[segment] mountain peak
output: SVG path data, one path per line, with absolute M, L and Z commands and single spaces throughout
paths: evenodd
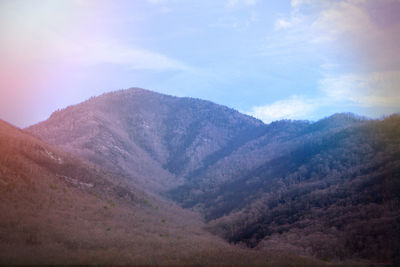
M 337 128 L 337 129 L 344 128 L 358 124 L 362 123 L 368 120 L 366 117 L 363 117 L 353 113 L 349 112 L 346 112 L 342 113 L 336 113 L 328 117 L 322 119 L 310 125 L 309 129 L 312 130 L 329 130 Z
M 180 182 L 174 175 L 184 176 L 196 169 L 199 161 L 211 156 L 220 150 L 234 142 L 241 144 L 262 133 L 266 125 L 256 119 L 224 106 L 213 103 L 209 101 L 183 97 L 175 97 L 140 88 L 131 88 L 104 94 L 90 99 L 84 102 L 53 113 L 48 120 L 28 128 L 28 130 L 53 144 L 60 146 L 71 152 L 78 152 L 79 155 L 90 159 L 96 163 L 107 166 L 118 174 L 136 179 L 136 183 L 144 187 L 159 190 Z
M 346 121 L 344 120 L 351 121 L 360 121 L 367 120 L 367 118 L 351 112 L 343 112 L 339 113 L 336 113 L 328 117 L 327 118 L 327 119 L 334 120 L 341 120 Z

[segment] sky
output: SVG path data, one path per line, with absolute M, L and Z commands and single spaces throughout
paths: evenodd
M 75 0 L 0 0 L 0 118 L 20 127 L 25 127 L 46 119 L 54 111 L 106 92 L 133 87 L 139 87 L 166 94 L 206 99 L 232 108 L 260 119 L 267 123 L 282 119 L 317 120 L 337 112 L 350 112 L 374 118 L 400 111 L 400 0 L 287 0 L 273 1 L 251 0 L 133 0 L 129 1 Z

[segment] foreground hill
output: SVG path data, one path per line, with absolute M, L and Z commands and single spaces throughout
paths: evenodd
M 286 265 L 317 265 L 319 261 L 268 252 L 257 252 L 232 246 L 202 229 L 203 225 L 200 218 L 195 214 L 153 197 L 125 183 L 123 178 L 114 175 L 82 159 L 74 157 L 33 137 L 26 133 L 0 120 L 0 264 L 126 264 L 169 265 L 186 264 L 206 265 L 224 263 L 229 265 L 251 263 L 257 265 L 271 264 Z
M 350 114 L 337 114 L 314 123 L 285 121 L 276 122 L 266 125 L 260 121 L 228 108 L 201 100 L 168 96 L 141 89 L 135 88 L 106 94 L 56 112 L 46 121 L 30 127 L 28 131 L 53 144 L 103 166 L 114 173 L 125 176 L 125 182 L 157 195 L 168 197 L 186 208 L 192 208 L 201 212 L 207 221 L 209 230 L 231 242 L 244 244 L 261 250 L 265 248 L 280 248 L 299 254 L 313 255 L 326 260 L 365 259 L 384 263 L 395 262 L 399 253 L 399 214 L 400 118 L 395 115 L 382 121 L 369 120 Z

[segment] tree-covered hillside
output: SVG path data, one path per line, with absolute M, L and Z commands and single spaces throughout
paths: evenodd
M 382 120 L 371 120 L 348 113 L 336 114 L 316 122 L 300 121 L 280 121 L 267 124 L 231 109 L 203 100 L 168 96 L 136 88 L 106 94 L 54 113 L 48 120 L 28 128 L 30 132 L 48 142 L 102 166 L 111 172 L 123 176 L 126 182 L 150 193 L 163 196 L 173 200 L 185 208 L 190 208 L 200 212 L 208 223 L 209 230 L 231 242 L 244 244 L 252 248 L 279 247 L 301 254 L 312 255 L 329 260 L 356 259 L 366 259 L 378 262 L 390 262 L 398 253 L 398 220 L 400 137 L 400 120 L 397 114 Z

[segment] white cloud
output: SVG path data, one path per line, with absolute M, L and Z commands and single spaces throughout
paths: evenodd
M 389 71 L 385 72 L 377 72 L 362 74 L 348 74 L 344 75 L 327 77 L 319 82 L 321 89 L 330 99 L 337 101 L 348 101 L 359 106 L 366 107 L 398 107 L 400 103 L 400 71 Z
M 271 60 L 278 60 L 278 62 L 285 62 L 285 64 L 293 64 L 292 60 L 297 58 L 301 55 L 309 54 L 311 53 L 315 54 L 317 51 L 314 44 L 310 43 L 310 39 L 312 38 L 312 34 L 309 29 L 309 24 L 305 17 L 300 14 L 290 16 L 289 18 L 280 18 L 274 22 L 274 31 L 266 36 L 262 45 L 259 49 L 257 55 L 271 58 Z
M 371 71 L 378 71 L 400 68 L 400 54 L 398 50 L 400 39 L 400 19 L 398 15 L 400 11 L 400 0 L 392 0 L 379 1 L 373 0 L 339 0 L 335 1 L 323 0 L 291 0 L 292 9 L 289 17 L 277 20 L 275 24 L 275 30 L 286 30 L 279 32 L 283 41 L 292 40 L 291 45 L 305 42 L 310 46 L 314 46 L 329 55 L 335 54 L 329 60 L 340 60 L 360 69 Z M 329 64 L 338 62 L 325 62 Z
M 336 40 L 344 35 L 347 35 L 353 39 L 356 38 L 361 38 L 367 34 L 371 34 L 371 31 L 375 32 L 376 30 L 370 18 L 365 6 L 359 4 L 360 1 L 353 1 L 342 1 L 331 4 L 321 11 L 317 19 L 313 22 L 312 26 L 318 35 L 313 41 L 329 41 Z
M 312 27 L 314 31 L 313 41 L 322 45 L 333 44 L 341 53 L 341 57 L 348 59 L 359 69 L 377 72 L 390 69 L 400 69 L 400 55 L 399 51 L 400 35 L 400 17 L 397 15 L 400 10 L 400 2 L 392 0 L 383 1 L 363 0 L 348 0 L 338 2 L 325 7 L 320 13 L 317 19 L 313 22 Z
M 305 4 L 308 4 L 312 1 L 308 0 L 291 0 L 291 6 L 295 8 Z
M 248 114 L 262 120 L 266 123 L 283 119 L 315 119 L 314 112 L 323 108 L 331 108 L 343 105 L 367 112 L 369 116 L 375 117 L 384 114 L 399 112 L 400 100 L 400 71 L 386 71 L 384 72 L 360 73 L 337 75 L 331 75 L 326 77 L 320 81 L 320 89 L 323 95 L 312 98 L 307 98 L 296 96 L 274 102 L 267 105 L 253 107 Z
M 144 49 L 130 46 L 124 44 L 107 42 L 88 42 L 80 45 L 79 51 L 71 51 L 76 54 L 78 61 L 81 57 L 84 63 L 93 64 L 100 64 L 105 63 L 125 65 L 126 66 L 135 69 L 139 69 L 160 71 L 171 70 L 177 70 L 188 71 L 192 69 L 184 63 L 159 53 Z M 79 57 L 79 55 L 83 56 Z
M 293 96 L 287 99 L 280 100 L 268 105 L 261 106 L 257 106 L 253 107 L 251 111 L 246 113 L 256 118 L 260 119 L 266 123 L 269 123 L 273 121 L 284 119 L 309 119 L 312 117 L 312 113 L 319 105 L 316 101 L 312 100 L 305 100 L 303 97 Z
M 292 25 L 292 23 L 291 22 L 284 19 L 278 19 L 275 23 L 274 28 L 275 30 L 286 29 L 291 27 Z
M 249 6 L 255 6 L 253 5 L 257 4 L 258 0 L 228 0 L 225 6 L 228 8 L 234 8 L 238 7 L 242 5 Z
M 118 64 L 134 69 L 139 69 L 159 71 L 173 70 L 184 71 L 192 71 L 193 69 L 184 63 L 157 51 L 142 48 L 124 41 L 123 38 L 116 39 L 112 33 L 105 30 L 98 34 L 83 34 L 77 29 L 71 27 L 76 24 L 70 22 L 63 16 L 57 15 L 60 7 L 56 4 L 40 6 L 36 9 L 36 5 L 20 5 L 11 1 L 1 14 L 5 21 L 0 21 L 0 35 L 4 37 L 0 43 L 0 58 L 9 64 L 31 65 L 45 63 L 56 67 L 64 63 L 69 64 L 73 67 L 101 64 Z M 73 8 L 66 2 L 66 18 Z M 93 4 L 89 0 L 83 4 Z M 7 28 L 3 24 L 7 21 Z M 111 28 L 107 21 L 107 25 Z
M 43 28 L 34 28 L 33 30 L 29 30 L 28 33 L 35 31 L 35 38 L 25 37 L 21 40 L 19 36 L 15 38 L 8 34 L 9 38 L 0 44 L 0 55 L 5 60 L 12 62 L 17 60 L 21 62 L 47 62 L 66 63 L 76 65 L 117 64 L 126 66 L 133 69 L 138 69 L 160 71 L 172 70 L 189 71 L 194 70 L 182 62 L 157 52 L 129 45 L 119 41 L 112 41 L 108 39 L 87 39 L 81 38 L 69 39 L 62 35 L 50 30 Z M 31 36 L 31 34 L 27 34 L 23 36 Z
M 272 51 L 280 51 L 279 47 L 284 47 L 286 51 L 292 51 L 304 47 L 309 48 L 321 55 L 320 71 L 323 75 L 320 81 L 320 90 L 325 96 L 325 104 L 330 105 L 344 102 L 358 108 L 374 110 L 397 110 L 400 105 L 400 55 L 399 51 L 400 35 L 400 18 L 397 14 L 400 10 L 400 1 L 396 0 L 377 1 L 373 0 L 340 0 L 336 1 L 318 0 L 291 0 L 292 11 L 289 17 L 276 21 L 275 29 L 280 31 L 275 34 L 280 38 L 275 40 L 277 44 Z M 297 19 L 297 23 L 292 22 Z

